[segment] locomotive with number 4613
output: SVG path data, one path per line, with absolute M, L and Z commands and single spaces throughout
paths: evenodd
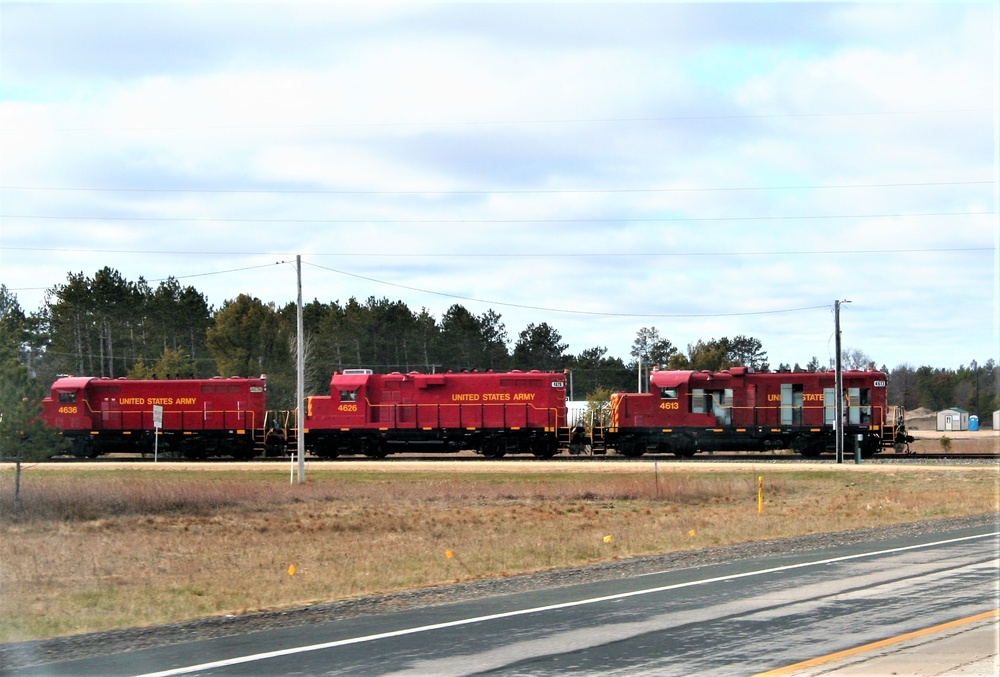
M 758 373 L 746 367 L 735 367 L 721 372 L 695 371 L 652 371 L 649 393 L 615 393 L 610 400 L 610 418 L 605 434 L 606 444 L 625 456 L 638 457 L 648 452 L 669 453 L 686 457 L 702 451 L 762 451 L 770 449 L 788 449 L 812 458 L 835 446 L 837 427 L 841 428 L 849 449 L 857 445 L 862 457 L 870 457 L 886 447 L 904 445 L 914 439 L 906 434 L 902 409 L 887 404 L 887 374 L 875 371 L 842 371 L 842 392 L 836 393 L 835 372 L 792 372 Z M 836 419 L 838 396 L 841 400 L 842 422 Z

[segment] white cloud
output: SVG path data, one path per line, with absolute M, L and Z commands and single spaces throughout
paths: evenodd
M 761 338 L 773 364 L 824 360 L 833 321 L 827 308 L 785 314 L 733 315 L 853 301 L 844 331 L 879 362 L 945 365 L 996 356 L 998 338 L 986 316 L 994 273 L 991 253 L 934 251 L 994 245 L 997 216 L 920 216 L 993 210 L 995 183 L 993 90 L 997 86 L 992 7 L 972 4 L 746 5 L 504 6 L 253 6 L 236 16 L 230 7 L 137 6 L 106 19 L 111 8 L 4 7 L 3 77 L 0 101 L 4 219 L 0 226 L 0 281 L 15 289 L 29 310 L 70 271 L 90 274 L 108 264 L 130 279 L 189 275 L 266 265 L 300 252 L 309 262 L 362 277 L 306 267 L 306 296 L 327 300 L 386 296 L 440 314 L 457 301 L 479 315 L 491 304 L 420 292 L 426 290 L 495 302 L 512 338 L 529 323 L 550 322 L 577 353 L 597 344 L 626 359 L 637 328 L 654 325 L 680 348 L 698 339 L 745 334 Z M 294 299 L 294 276 L 283 266 L 187 279 L 218 305 L 242 292 L 281 303 Z M 519 306 L 633 315 L 625 317 L 533 310 Z M 87 252 L 95 250 L 200 252 L 204 255 Z M 131 191 L 49 191 L 24 188 L 127 188 Z M 957 344 L 971 355 L 951 358 Z M 946 307 L 948 322 L 933 320 Z

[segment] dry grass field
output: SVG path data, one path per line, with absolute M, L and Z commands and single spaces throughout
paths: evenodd
M 307 485 L 289 484 L 289 467 L 274 464 L 34 465 L 22 477 L 23 512 L 12 512 L 13 469 L 0 466 L 0 539 L 0 641 L 15 641 L 285 607 L 450 582 L 500 576 L 676 550 L 998 511 L 997 466 L 829 465 L 611 463 L 579 465 L 540 462 L 388 463 L 359 461 L 347 464 L 309 463 Z M 758 514 L 758 477 L 763 477 L 764 511 Z

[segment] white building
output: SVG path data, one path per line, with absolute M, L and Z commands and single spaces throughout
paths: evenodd
M 959 408 L 952 408 L 937 412 L 937 431 L 967 431 L 969 428 L 969 412 Z

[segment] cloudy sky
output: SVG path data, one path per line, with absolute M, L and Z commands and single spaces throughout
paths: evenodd
M 696 340 L 741 335 L 760 338 L 773 366 L 833 357 L 833 301 L 843 298 L 843 342 L 882 364 L 949 367 L 1000 358 L 999 245 L 1000 15 L 997 2 L 699 4 L 483 3 L 396 4 L 368 1 L 356 3 L 286 3 L 0 4 L 0 277 L 30 312 L 69 274 L 113 267 L 130 280 L 176 278 L 201 290 L 215 307 L 243 292 L 282 305 L 296 297 L 294 258 L 301 254 L 304 297 L 328 302 L 385 297 L 440 316 L 451 304 L 500 313 L 512 341 L 528 324 L 547 322 L 559 331 L 572 354 L 598 345 L 626 360 L 638 329 L 652 326 L 681 349 Z

